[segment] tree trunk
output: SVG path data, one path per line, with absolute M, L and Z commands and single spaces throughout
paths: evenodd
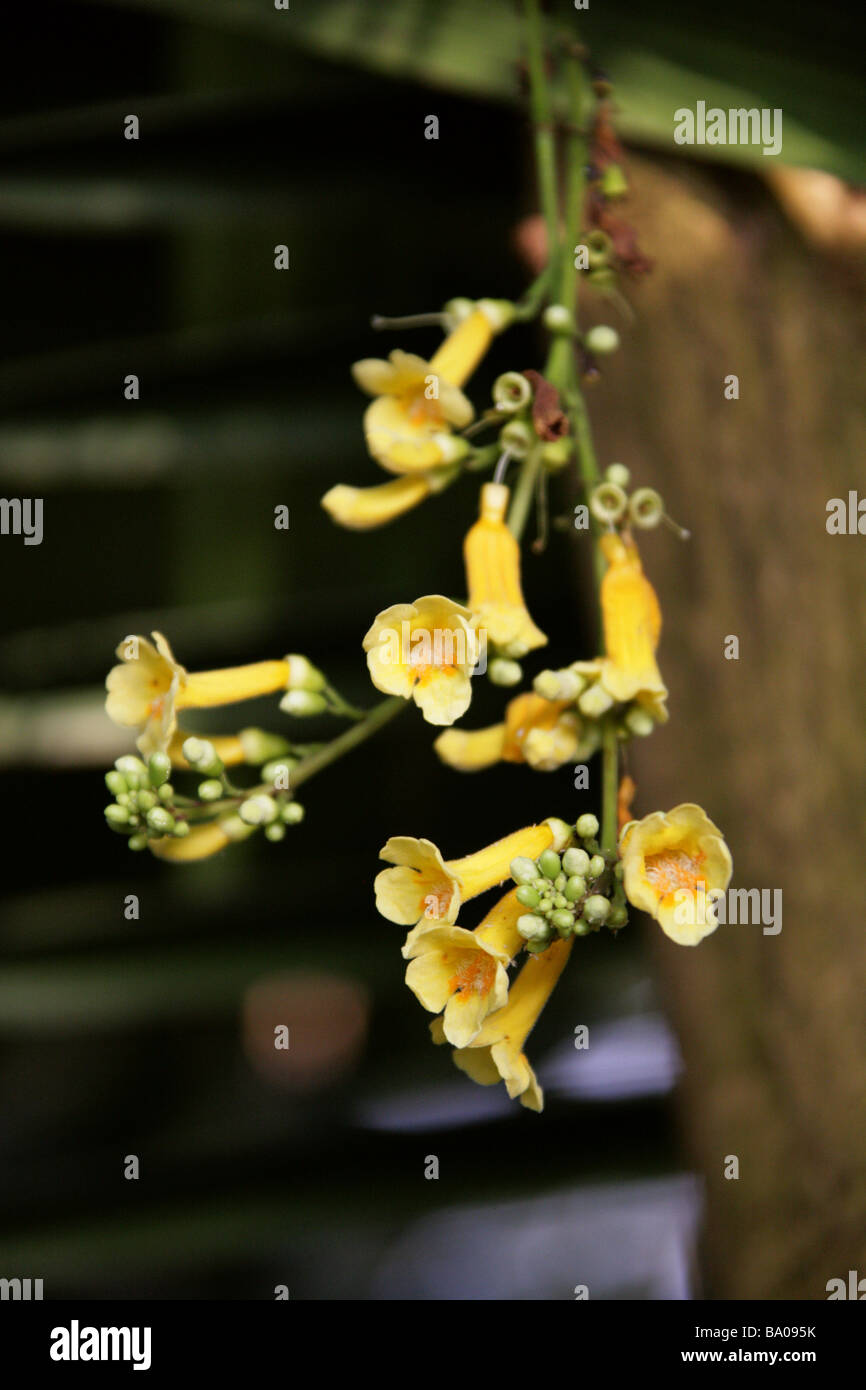
M 706 1294 L 715 1298 L 825 1298 L 828 1279 L 866 1270 L 866 969 L 864 816 L 866 651 L 866 536 L 827 534 L 827 503 L 859 485 L 866 448 L 862 390 L 862 282 L 857 269 L 814 252 L 757 179 L 634 160 L 635 195 L 626 208 L 657 268 L 631 296 L 639 315 L 590 400 L 602 462 L 620 460 L 632 467 L 633 483 L 658 486 L 674 518 L 693 532 L 685 544 L 664 528 L 641 538 L 645 566 L 658 591 L 665 619 L 659 660 L 670 689 L 670 723 L 632 753 L 637 815 L 697 800 L 725 831 L 734 858 L 734 886 L 783 890 L 782 931 L 766 935 L 760 925 L 724 925 L 697 950 L 680 949 L 652 928 L 654 956 L 685 1056 L 681 1116 L 689 1158 L 707 1178 Z M 739 378 L 739 400 L 725 399 L 725 377 Z M 614 321 L 612 309 L 593 301 L 592 318 Z M 739 1158 L 739 1179 L 723 1176 L 730 1155 Z M 739 659 L 724 656 L 729 635 L 739 638 Z

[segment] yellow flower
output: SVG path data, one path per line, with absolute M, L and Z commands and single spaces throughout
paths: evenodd
M 511 860 L 523 856 L 535 859 L 547 848 L 564 849 L 570 842 L 572 829 L 554 817 L 538 825 L 526 827 L 462 859 L 445 861 L 437 847 L 430 840 L 401 836 L 389 838 L 379 857 L 396 866 L 380 871 L 375 880 L 376 906 L 381 915 L 397 924 L 412 927 L 422 919 L 429 923 L 455 923 L 461 904 L 499 884 L 509 877 Z
M 246 825 L 238 816 L 228 816 L 219 821 L 212 821 L 193 826 L 188 835 L 182 838 L 167 836 L 149 841 L 148 847 L 158 859 L 175 862 L 191 862 L 210 857 L 253 833 L 254 827 Z
M 433 745 L 443 762 L 461 771 L 481 770 L 501 761 L 524 763 L 539 771 L 553 771 L 565 764 L 591 755 L 599 741 L 598 725 L 593 721 L 584 726 L 571 700 L 551 701 L 530 692 L 516 697 L 507 706 L 505 723 L 474 731 L 450 729 L 438 737 Z
M 632 904 L 656 918 L 667 935 L 678 944 L 694 945 L 717 928 L 714 900 L 725 892 L 731 879 L 732 865 L 730 853 L 720 831 L 698 805 L 681 804 L 666 813 L 656 812 L 624 826 L 620 839 L 620 856 L 624 867 L 623 881 L 626 895 Z
M 444 1010 L 443 1021 L 444 1036 L 456 1047 L 465 1047 L 475 1038 L 488 1015 L 505 1005 L 508 994 L 507 966 L 524 944 L 517 928 L 517 921 L 524 909 L 517 900 L 514 888 L 493 907 L 474 932 L 455 925 L 421 923 L 410 932 L 403 949 L 404 958 L 409 959 L 405 980 L 424 1008 L 438 1014 Z
M 543 1094 L 523 1049 L 527 1038 L 535 1025 L 570 955 L 573 940 L 555 942 L 541 954 L 529 956 L 511 988 L 507 1004 L 488 1017 L 470 1045 L 459 1048 L 453 1053 L 454 1063 L 472 1079 L 483 1085 L 492 1085 L 503 1079 L 510 1099 L 518 1098 L 524 1106 L 540 1113 L 543 1107 Z M 443 1042 L 446 1036 L 443 1021 L 437 1018 L 431 1026 L 431 1034 L 437 1043 Z
M 612 533 L 601 537 L 601 546 L 608 563 L 601 587 L 601 602 L 606 656 L 600 662 L 600 685 L 616 702 L 625 703 L 635 700 L 647 707 L 657 721 L 664 722 L 668 718 L 665 706 L 667 691 L 659 671 L 655 657 L 661 629 L 661 612 L 655 591 L 644 575 L 639 553 L 633 541 Z
M 153 644 L 145 637 L 127 637 L 115 650 L 122 663 L 111 670 L 106 680 L 106 713 L 117 725 L 139 729 L 138 747 L 145 756 L 168 746 L 176 729 L 176 711 L 187 708 L 203 708 L 231 703 L 287 688 L 288 670 L 287 661 L 266 661 L 245 666 L 190 674 L 176 661 L 170 646 L 161 633 L 153 632 Z
M 427 722 L 439 725 L 450 725 L 465 712 L 471 702 L 471 672 L 477 661 L 478 653 L 474 621 L 467 609 L 440 595 L 418 598 L 414 604 L 396 604 L 379 614 L 363 640 L 373 685 L 385 693 L 414 699 Z
M 400 474 L 426 471 L 441 464 L 455 461 L 467 450 L 464 441 L 454 438 L 450 426 L 465 428 L 473 418 L 473 407 L 460 389 L 488 349 L 496 327 L 495 314 L 478 307 L 445 340 L 429 363 L 417 355 L 394 350 L 388 360 L 364 359 L 353 366 L 354 379 L 363 390 L 375 397 L 365 413 L 364 428 L 369 453 L 389 471 Z
M 488 483 L 481 488 L 479 519 L 469 530 L 463 544 L 469 595 L 467 604 L 495 649 L 510 658 L 521 658 L 533 649 L 546 644 L 548 639 L 535 624 L 527 611 L 521 587 L 519 544 L 504 520 L 511 491 L 504 484 Z
M 429 471 L 395 478 L 386 483 L 365 488 L 357 488 L 342 484 L 333 487 L 321 498 L 321 504 L 335 522 L 349 529 L 366 530 L 386 524 L 418 505 L 430 495 L 441 490 L 451 482 L 456 474 L 454 468 L 440 468 Z

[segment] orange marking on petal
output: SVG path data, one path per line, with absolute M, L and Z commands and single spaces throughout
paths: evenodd
M 666 850 L 646 857 L 645 862 L 645 873 L 651 884 L 664 896 L 683 889 L 695 891 L 699 882 L 700 866 L 706 856 L 702 851 L 694 856 L 680 850 Z
M 474 951 L 467 954 L 455 973 L 449 981 L 449 988 L 452 993 L 473 993 L 487 995 L 493 987 L 496 973 L 496 963 L 495 958 L 483 951 Z

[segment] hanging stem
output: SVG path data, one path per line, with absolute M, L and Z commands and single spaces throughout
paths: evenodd
M 544 35 L 539 0 L 525 0 L 525 8 L 530 88 L 530 106 L 534 128 L 535 153 L 540 203 L 547 230 L 548 261 L 553 262 L 558 246 L 558 224 L 559 220 L 555 140 L 552 103 L 545 68 Z

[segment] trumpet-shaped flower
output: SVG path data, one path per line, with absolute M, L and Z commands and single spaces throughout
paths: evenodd
M 365 359 L 353 365 L 353 376 L 360 387 L 375 398 L 365 412 L 364 429 L 369 452 L 385 469 L 398 474 L 422 472 L 456 460 L 466 452 L 466 444 L 451 433 L 451 427 L 464 428 L 474 418 L 472 405 L 460 389 L 490 345 L 495 328 L 494 314 L 477 307 L 445 340 L 430 361 L 398 349 L 392 352 L 388 360 Z
M 448 726 L 465 712 L 471 701 L 471 672 L 478 659 L 478 641 L 473 618 L 467 609 L 440 594 L 418 598 L 414 604 L 396 604 L 379 614 L 363 640 L 372 683 L 384 693 L 414 699 L 428 723 Z
M 551 817 L 540 824 L 523 828 L 464 858 L 445 861 L 437 847 L 429 840 L 402 836 L 390 838 L 379 855 L 394 867 L 382 870 L 375 879 L 376 906 L 381 915 L 396 924 L 413 927 L 423 919 L 427 923 L 454 923 L 462 903 L 503 882 L 510 877 L 510 864 L 514 858 L 524 856 L 534 859 L 549 847 L 558 852 L 569 844 L 572 832 L 564 822 Z
M 333 486 L 321 499 L 321 504 L 335 522 L 348 529 L 367 530 L 384 525 L 414 508 L 432 494 L 440 491 L 456 477 L 456 469 L 448 467 L 394 478 L 385 483 L 365 488 L 357 488 L 342 484 Z
M 507 706 L 505 723 L 474 731 L 450 729 L 438 737 L 434 745 L 437 753 L 444 762 L 460 771 L 475 771 L 489 767 L 500 761 L 524 763 L 539 771 L 553 771 L 566 764 L 591 755 L 596 749 L 599 738 L 598 725 L 593 721 L 583 724 L 571 700 L 551 701 L 531 692 L 515 697 Z
M 635 700 L 646 707 L 659 723 L 668 719 L 665 704 L 667 692 L 656 662 L 656 654 L 661 628 L 661 612 L 655 591 L 644 575 L 639 553 L 633 541 L 612 532 L 601 537 L 601 546 L 608 563 L 601 587 L 601 602 L 606 656 L 600 662 L 599 684 L 614 701 L 625 703 Z
M 730 881 L 732 870 L 731 856 L 721 832 L 700 806 L 682 803 L 667 813 L 657 811 L 624 827 L 619 840 L 626 896 L 633 905 L 657 919 L 666 935 L 679 944 L 694 945 L 717 928 L 714 900 L 724 893 Z
M 525 605 L 520 578 L 520 550 L 517 540 L 504 521 L 511 490 L 503 484 L 487 483 L 481 489 L 479 518 L 467 533 L 463 546 L 469 595 L 467 604 L 494 648 L 506 657 L 516 659 L 547 643 L 547 638 L 534 623 Z
M 169 644 L 161 633 L 153 632 L 153 643 L 141 636 L 125 638 L 115 652 L 122 662 L 110 671 L 106 681 L 106 713 L 117 725 L 139 729 L 138 747 L 145 756 L 168 747 L 177 726 L 177 711 L 187 708 L 204 708 L 232 703 L 286 688 L 289 667 L 286 661 L 265 661 L 245 666 L 189 674 L 176 660 Z
M 511 988 L 507 1004 L 487 1018 L 471 1043 L 454 1051 L 453 1058 L 456 1065 L 478 1084 L 491 1085 L 504 1080 L 510 1099 L 518 1098 L 525 1107 L 540 1112 L 543 1108 L 543 1094 L 523 1049 L 569 957 L 573 944 L 572 940 L 556 941 L 545 951 L 528 957 Z M 431 1035 L 438 1044 L 446 1040 L 445 1022 L 437 1017 L 431 1026 Z
M 488 1015 L 504 1006 L 508 993 L 507 966 L 524 944 L 517 927 L 517 920 L 524 911 L 513 889 L 493 907 L 474 932 L 455 925 L 421 923 L 410 932 L 402 951 L 408 962 L 406 982 L 424 1008 L 434 1013 L 443 1012 L 444 1037 L 456 1047 L 465 1047 L 475 1038 Z

